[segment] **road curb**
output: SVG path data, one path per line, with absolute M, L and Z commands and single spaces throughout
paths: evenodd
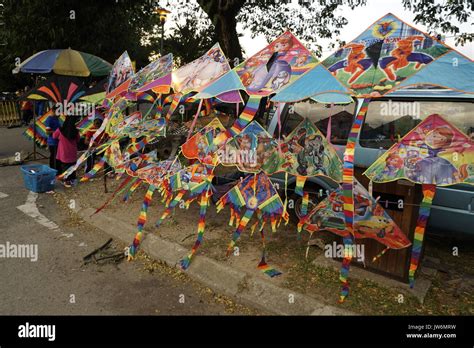
M 190 277 L 216 291 L 232 297 L 244 303 L 277 315 L 355 315 L 344 309 L 324 304 L 311 297 L 273 284 L 269 281 L 262 280 L 250 274 L 218 262 L 203 255 L 194 257 L 189 269 L 185 271 Z M 83 220 L 110 235 L 128 244 L 132 241 L 136 228 L 122 221 L 112 218 L 103 212 L 93 215 L 95 208 L 80 208 L 75 211 Z M 152 234 L 148 232 L 141 244 L 141 249 L 154 259 L 165 262 L 169 266 L 179 268 L 179 260 L 190 251 L 180 245 Z

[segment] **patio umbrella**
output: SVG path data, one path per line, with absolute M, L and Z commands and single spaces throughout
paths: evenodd
M 53 72 L 59 75 L 76 76 L 80 77 L 97 76 L 107 76 L 112 68 L 111 64 L 99 57 L 93 55 L 68 48 L 69 49 L 52 49 L 39 52 L 30 57 L 12 71 L 13 75 L 20 72 L 27 73 L 45 74 Z

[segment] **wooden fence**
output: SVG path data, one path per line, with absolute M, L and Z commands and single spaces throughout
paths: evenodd
M 0 127 L 5 127 L 21 125 L 21 116 L 19 102 L 15 100 L 0 100 Z

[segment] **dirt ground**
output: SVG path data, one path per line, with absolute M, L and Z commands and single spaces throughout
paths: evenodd
M 443 315 L 474 315 L 473 285 L 474 281 L 474 248 L 470 246 L 463 249 L 461 257 L 452 256 L 452 249 L 448 242 L 427 239 L 425 255 L 435 257 L 441 260 L 437 275 L 431 276 L 432 284 L 423 304 L 409 294 L 404 294 L 404 301 L 400 304 L 400 289 L 388 288 L 367 279 L 355 279 L 350 276 L 351 288 L 350 295 L 342 306 L 356 313 L 382 315 L 424 314 Z M 325 303 L 333 305 L 337 302 L 340 286 L 338 271 L 315 265 L 312 261 L 324 251 L 316 246 L 311 246 L 306 259 L 307 246 L 309 235 L 304 231 L 298 236 L 295 223 L 290 221 L 286 227 L 282 224 L 275 234 L 266 229 L 267 263 L 284 274 L 271 279 L 274 284 L 302 292 Z M 225 208 L 218 215 L 213 204 L 208 209 L 203 243 L 196 255 L 205 255 L 266 279 L 270 278 L 257 269 L 262 253 L 261 237 L 258 233 L 250 234 L 251 221 L 237 243 L 239 254 L 226 257 L 226 250 L 235 228 L 228 225 L 229 209 Z M 192 203 L 188 210 L 176 206 L 174 213 L 157 229 L 155 224 L 164 209 L 157 192 L 150 205 L 145 230 L 146 234 L 153 233 L 191 249 L 196 237 L 199 213 L 198 204 Z M 100 207 L 117 187 L 121 181 L 112 179 L 107 179 L 108 194 L 104 193 L 103 179 L 99 177 L 90 182 L 80 183 L 78 187 L 67 190 L 67 195 L 71 198 L 77 198 L 82 206 Z M 146 188 L 143 184 L 133 194 L 127 203 L 119 196 L 103 211 L 135 227 Z M 325 243 L 332 240 L 332 235 L 324 234 L 319 237 L 324 239 Z M 130 235 L 130 243 L 134 236 Z

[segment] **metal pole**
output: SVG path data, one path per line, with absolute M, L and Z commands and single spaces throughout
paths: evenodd
M 161 20 L 161 39 L 160 54 L 160 58 L 163 54 L 163 49 L 164 33 L 164 22 L 165 21 Z

